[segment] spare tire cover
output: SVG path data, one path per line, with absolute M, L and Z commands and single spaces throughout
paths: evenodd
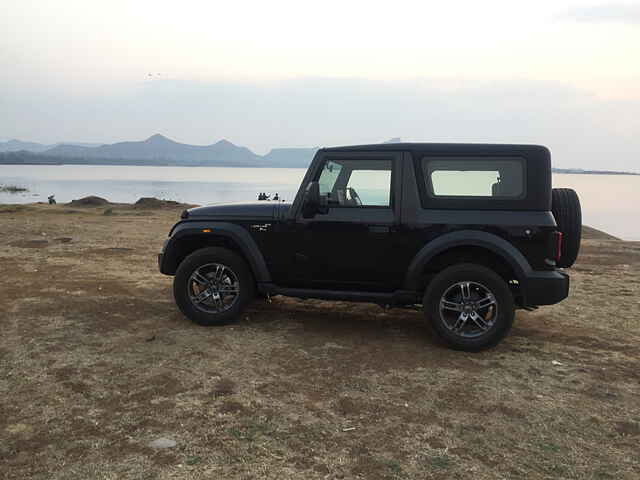
M 580 247 L 582 226 L 581 207 L 577 193 L 573 189 L 565 188 L 554 188 L 552 191 L 552 212 L 555 218 L 558 228 L 563 235 L 561 258 L 556 262 L 557 267 L 567 268 L 572 266 L 575 262 L 579 252 Z

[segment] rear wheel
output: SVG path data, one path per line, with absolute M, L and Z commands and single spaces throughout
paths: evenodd
M 515 314 L 515 309 L 513 297 L 505 281 L 493 271 L 483 266 L 475 264 L 462 264 L 452 266 L 440 272 L 430 283 L 425 294 L 423 302 L 425 314 L 431 322 L 434 332 L 450 347 L 458 350 L 477 351 L 495 346 L 510 330 Z
M 198 250 L 187 257 L 179 266 L 174 279 L 174 295 L 177 305 L 184 315 L 196 323 L 207 326 L 227 324 L 237 319 L 247 305 L 253 298 L 255 289 L 253 277 L 245 261 L 232 251 L 222 248 L 213 247 Z

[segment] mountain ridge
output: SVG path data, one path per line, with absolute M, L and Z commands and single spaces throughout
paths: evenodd
M 281 167 L 304 168 L 308 166 L 318 148 L 274 148 L 264 155 L 258 155 L 246 147 L 236 145 L 224 138 L 208 145 L 194 145 L 178 142 L 159 133 L 156 133 L 143 140 L 137 141 L 126 141 L 97 145 L 84 145 L 68 143 L 61 143 L 49 145 L 13 140 L 6 142 L 0 142 L 0 163 L 57 164 L 91 164 L 200 166 L 270 167 Z
M 55 145 L 48 145 L 35 142 L 26 142 L 19 140 L 15 139 L 11 139 L 4 142 L 0 142 L 0 152 L 13 152 L 23 150 L 37 152 L 42 152 L 53 147 Z
M 49 156 L 63 158 L 82 158 L 88 160 L 100 160 L 111 159 L 144 161 L 142 160 L 160 161 L 172 164 L 192 166 L 196 165 L 237 166 L 254 166 L 262 158 L 245 147 L 237 146 L 225 139 L 220 140 L 210 145 L 194 145 L 177 142 L 163 135 L 157 133 L 141 141 L 126 141 L 92 147 L 83 147 L 71 145 L 58 145 L 41 153 Z
M 78 142 L 60 142 L 53 144 L 44 144 L 36 142 L 23 141 L 16 139 L 12 139 L 4 141 L 0 141 L 0 153 L 5 152 L 15 152 L 24 150 L 27 151 L 40 153 L 63 144 L 76 146 L 91 147 L 99 146 L 101 144 Z
M 275 147 L 264 155 L 258 155 L 246 147 L 236 145 L 225 138 L 209 145 L 194 145 L 177 142 L 159 133 L 140 141 L 127 141 L 108 144 L 90 144 L 73 142 L 48 145 L 31 142 L 25 142 L 15 139 L 0 143 L 0 164 L 58 165 L 62 164 L 87 165 L 210 166 L 240 167 L 307 168 L 319 147 Z M 553 173 L 580 174 L 634 175 L 640 175 L 635 172 L 586 169 L 576 168 L 553 168 Z M 402 140 L 397 137 L 382 143 L 397 143 Z

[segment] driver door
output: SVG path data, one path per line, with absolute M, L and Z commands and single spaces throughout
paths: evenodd
M 325 157 L 313 180 L 318 181 L 321 195 L 328 195 L 328 214 L 317 214 L 311 219 L 302 218 L 300 211 L 295 219 L 298 241 L 295 245 L 294 269 L 305 285 L 314 288 L 338 290 L 389 291 L 399 288 L 403 275 L 394 259 L 397 252 L 396 226 L 399 222 L 399 187 L 394 184 L 400 180 L 400 153 L 364 153 L 332 154 Z

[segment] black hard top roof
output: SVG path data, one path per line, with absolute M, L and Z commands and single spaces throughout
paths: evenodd
M 324 152 L 374 151 L 408 151 L 414 153 L 459 153 L 463 154 L 468 153 L 500 153 L 530 151 L 543 152 L 548 153 L 548 149 L 542 145 L 520 144 L 494 144 L 472 143 L 387 143 L 383 144 L 373 144 L 331 147 L 319 149 Z

